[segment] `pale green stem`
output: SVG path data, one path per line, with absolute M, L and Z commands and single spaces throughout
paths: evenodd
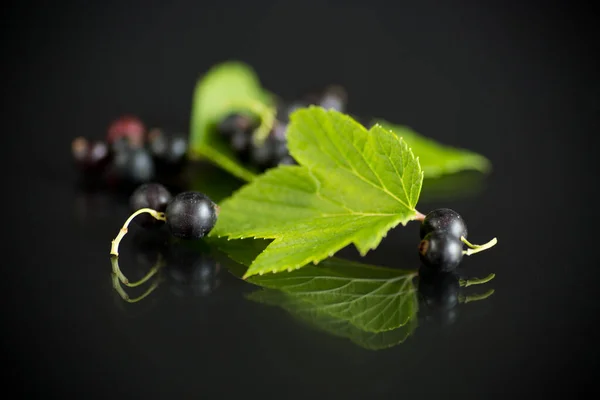
M 120 242 L 128 231 L 128 226 L 131 222 L 136 216 L 144 213 L 148 213 L 158 220 L 166 221 L 165 214 L 149 208 L 142 208 L 133 213 L 126 221 L 116 237 L 111 244 L 111 255 L 118 256 L 118 247 Z
M 462 236 L 461 237 L 461 241 L 470 248 L 468 249 L 463 251 L 463 254 L 468 256 L 488 249 L 492 247 L 497 244 L 497 238 L 494 238 L 487 243 L 486 243 L 482 245 L 478 245 L 470 243 L 467 239 Z

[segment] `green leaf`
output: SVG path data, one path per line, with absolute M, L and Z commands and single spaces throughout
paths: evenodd
M 419 159 L 426 178 L 432 178 L 467 170 L 474 170 L 482 172 L 487 172 L 491 170 L 491 162 L 485 157 L 469 150 L 457 148 L 441 144 L 429 138 L 423 136 L 406 126 L 394 124 L 381 120 L 375 120 L 374 124 L 378 124 L 392 131 L 403 139 Z
M 319 307 L 304 301 L 291 294 L 269 289 L 264 289 L 250 293 L 247 298 L 258 303 L 280 307 L 286 311 L 293 317 L 304 324 L 332 335 L 348 339 L 354 343 L 368 350 L 379 350 L 389 348 L 404 342 L 414 331 L 417 326 L 417 318 L 412 318 L 404 325 L 396 329 L 379 332 L 371 332 L 360 329 L 344 318 L 338 318 L 327 313 Z
M 252 112 L 246 105 L 253 104 L 259 107 L 270 107 L 273 102 L 271 95 L 261 87 L 259 80 L 256 74 L 250 67 L 243 63 L 230 61 L 214 66 L 198 82 L 194 90 L 191 118 L 190 147 L 190 157 L 195 158 L 206 158 L 235 176 L 246 181 L 250 181 L 256 176 L 256 172 L 239 162 L 232 151 L 216 132 L 215 127 L 219 120 L 233 111 Z
M 275 289 L 292 295 L 297 299 L 310 304 L 326 314 L 349 321 L 359 329 L 370 332 L 381 332 L 395 329 L 402 326 L 415 317 L 418 310 L 418 303 L 413 279 L 416 275 L 416 271 L 411 271 L 378 267 L 345 260 L 334 257 L 323 261 L 321 266 L 310 266 L 284 274 L 273 274 L 251 277 L 247 281 L 264 288 Z
M 246 238 L 274 239 L 252 263 L 245 276 L 298 269 L 311 262 L 316 263 L 352 243 L 362 255 L 377 247 L 388 231 L 399 224 L 405 225 L 420 215 L 416 209 L 423 178 L 419 162 L 405 143 L 391 132 L 375 125 L 369 131 L 350 117 L 336 111 L 311 106 L 293 112 L 288 130 L 288 143 L 291 154 L 302 165 L 296 166 L 282 166 L 268 171 L 243 187 L 232 196 L 221 203 L 221 213 L 211 236 L 225 236 L 231 239 Z

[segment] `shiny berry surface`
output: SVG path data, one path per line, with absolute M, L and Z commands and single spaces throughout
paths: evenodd
M 214 226 L 217 220 L 217 207 L 208 196 L 198 192 L 189 191 L 180 193 L 174 197 L 168 205 L 165 212 L 167 221 L 167 225 L 171 233 L 176 237 L 182 239 L 200 239 L 210 232 Z
M 139 186 L 131 195 L 129 200 L 129 204 L 132 212 L 136 211 L 143 208 L 148 208 L 163 212 L 166 210 L 167 205 L 172 198 L 171 193 L 162 185 L 158 183 L 147 183 Z M 134 221 L 140 225 L 147 228 L 160 226 L 164 224 L 164 222 L 156 219 L 150 215 L 146 214 L 140 214 Z
M 440 271 L 453 271 L 461 263 L 463 256 L 463 249 L 462 242 L 455 237 L 444 232 L 434 231 L 426 235 L 421 241 L 418 248 L 420 260 L 426 267 Z
M 458 239 L 463 235 L 466 239 L 468 233 L 465 221 L 456 211 L 446 208 L 441 208 L 432 211 L 426 215 L 421 224 L 420 231 L 420 239 L 424 238 L 428 233 L 436 231 L 439 232 L 444 232 Z

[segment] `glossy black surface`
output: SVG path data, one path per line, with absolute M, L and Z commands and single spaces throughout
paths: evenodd
M 14 388 L 21 398 L 167 399 L 224 398 L 457 399 L 530 398 L 534 394 L 562 393 L 570 396 L 597 391 L 598 341 L 598 260 L 596 255 L 599 83 L 593 12 L 563 3 L 479 2 L 287 2 L 106 2 L 20 3 L 6 7 L 3 15 L 2 150 L 4 219 L 1 317 L 5 388 Z M 191 95 L 197 77 L 215 63 L 231 57 L 253 64 L 266 87 L 288 99 L 331 83 L 342 84 L 348 91 L 348 112 L 367 117 L 375 116 L 402 123 L 445 143 L 468 148 L 489 156 L 494 166 L 492 174 L 481 180 L 476 173 L 425 185 L 418 209 L 424 213 L 439 207 L 450 207 L 465 217 L 471 242 L 480 243 L 497 236 L 498 246 L 463 260 L 462 272 L 479 278 L 495 272 L 497 277 L 485 286 L 496 290 L 486 301 L 459 304 L 452 315 L 420 320 L 415 332 L 403 343 L 386 350 L 372 351 L 294 322 L 283 310 L 249 301 L 244 296 L 255 288 L 205 260 L 185 262 L 182 271 L 172 270 L 158 288 L 142 301 L 129 305 L 112 289 L 109 244 L 128 215 L 127 193 L 85 192 L 71 160 L 70 143 L 77 135 L 99 140 L 114 117 L 127 113 L 139 115 L 151 126 L 166 126 L 184 132 L 188 130 Z M 396 268 L 417 268 L 419 228 L 417 223 L 394 229 L 365 262 Z M 136 252 L 135 227 L 121 244 L 121 269 L 133 278 L 141 278 L 155 262 L 156 252 Z M 228 193 L 227 183 L 214 174 L 200 187 Z M 346 249 L 340 254 L 357 259 L 355 249 Z M 164 241 L 159 238 L 146 249 L 159 249 Z

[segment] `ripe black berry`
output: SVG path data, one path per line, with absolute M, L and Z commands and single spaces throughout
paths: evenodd
M 110 152 L 106 143 L 99 141 L 90 142 L 82 137 L 78 137 L 72 141 L 72 152 L 73 158 L 77 166 L 87 172 L 99 172 L 107 165 L 110 160 Z
M 130 207 L 133 212 L 143 208 L 149 208 L 163 213 L 172 197 L 170 192 L 162 185 L 157 183 L 147 183 L 139 186 L 132 194 L 129 201 Z M 143 214 L 138 216 L 135 220 L 139 225 L 146 228 L 162 226 L 164 221 L 158 220 L 148 214 Z
M 333 85 L 326 88 L 318 104 L 322 107 L 326 109 L 333 109 L 341 112 L 345 111 L 347 96 L 346 92 L 341 86 Z
M 187 139 L 182 135 L 167 135 L 162 130 L 156 129 L 152 129 L 148 135 L 148 142 L 150 151 L 154 157 L 168 164 L 174 165 L 182 162 L 186 155 L 187 151 Z
M 243 162 L 247 161 L 250 153 L 252 137 L 250 131 L 241 131 L 241 130 L 233 133 L 230 139 L 230 145 L 231 149 L 235 152 L 238 158 Z
M 458 239 L 462 236 L 466 238 L 468 233 L 466 225 L 462 217 L 456 211 L 446 208 L 441 208 L 432 211 L 425 216 L 420 228 L 420 238 L 423 239 L 428 233 L 436 231 L 437 232 L 444 232 Z
M 444 271 L 453 271 L 460 263 L 463 257 L 463 249 L 462 242 L 457 238 L 445 232 L 435 231 L 427 234 L 421 241 L 418 248 L 419 252 L 419 257 L 424 265 L 435 270 Z
M 153 180 L 155 176 L 156 170 L 154 161 L 150 154 L 144 147 L 139 148 L 130 148 L 114 153 L 107 175 L 108 182 L 113 185 L 127 187 L 149 182 Z
M 256 121 L 252 117 L 245 115 L 237 113 L 232 113 L 223 118 L 220 122 L 217 127 L 217 131 L 222 135 L 227 138 L 232 137 L 235 133 L 240 132 L 248 132 L 252 130 L 256 125 Z
M 210 198 L 203 194 L 198 192 L 182 192 L 174 197 L 167 207 L 165 213 L 168 227 L 173 236 L 183 239 L 198 239 L 203 237 L 211 231 L 215 224 L 217 219 L 218 207 Z

